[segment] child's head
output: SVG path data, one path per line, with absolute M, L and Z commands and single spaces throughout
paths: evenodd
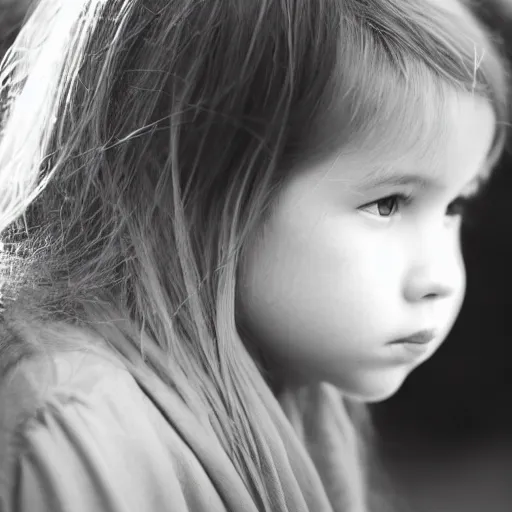
M 495 132 L 495 117 L 489 102 L 468 93 L 457 93 L 446 90 L 437 107 L 428 100 L 417 111 L 417 117 L 425 116 L 424 108 L 435 108 L 437 132 L 431 131 L 428 150 L 421 145 L 427 141 L 417 138 L 418 144 L 406 138 L 391 142 L 378 159 L 373 157 L 371 148 L 335 155 L 304 167 L 283 188 L 271 217 L 247 252 L 240 290 L 245 328 L 253 341 L 275 360 L 271 364 L 281 372 L 280 378 L 303 381 L 326 380 L 336 384 L 350 396 L 368 401 L 386 398 L 395 392 L 409 373 L 433 354 L 447 335 L 459 311 L 464 294 L 465 276 L 460 245 L 462 208 L 487 174 L 487 158 Z M 407 343 L 397 341 L 412 337 Z
M 5 227 L 31 203 L 23 219 L 8 230 L 4 242 L 17 241 L 24 277 L 12 291 L 45 316 L 76 321 L 95 328 L 113 341 L 115 328 L 134 343 L 180 390 L 191 386 L 215 410 L 222 428 L 230 429 L 222 410 L 239 426 L 250 412 L 240 405 L 258 374 L 247 352 L 262 349 L 295 379 L 329 379 L 350 394 L 366 399 L 382 398 L 395 391 L 409 371 L 431 354 L 446 334 L 460 306 L 464 283 L 458 236 L 457 197 L 471 192 L 479 176 L 485 176 L 502 145 L 505 110 L 505 73 L 492 42 L 468 11 L 454 0 L 208 0 L 79 0 L 41 0 L 4 64 L 2 98 L 7 99 L 0 150 L 1 228 Z M 425 329 L 435 329 L 435 340 L 416 358 L 389 342 Z M 169 355 L 162 366 L 161 349 Z

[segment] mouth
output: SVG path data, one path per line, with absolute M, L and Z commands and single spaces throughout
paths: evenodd
M 427 345 L 434 340 L 436 334 L 436 330 L 422 330 L 407 337 L 401 338 L 390 342 L 387 344 L 394 345 L 398 344 L 411 345 Z

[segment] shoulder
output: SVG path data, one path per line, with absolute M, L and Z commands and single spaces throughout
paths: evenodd
M 131 407 L 144 407 L 143 395 L 124 365 L 97 342 L 80 333 L 80 343 L 76 342 L 79 337 L 76 330 L 70 329 L 60 335 L 69 340 L 68 346 L 45 343 L 44 339 L 47 334 L 42 327 L 38 333 L 33 329 L 23 331 L 19 325 L 0 322 L 0 418 L 0 435 L 11 435 L 35 422 L 42 409 L 56 411 L 67 405 L 82 406 L 96 411 L 100 409 L 113 412 L 117 409 L 125 409 L 124 405 L 129 401 Z M 0 443 L 1 451 L 5 443 Z
M 99 353 L 88 350 L 48 351 L 26 349 L 27 343 L 23 349 L 13 349 L 14 341 L 11 346 L 0 352 L 0 427 L 1 436 L 0 450 L 5 448 L 5 436 L 12 436 L 36 424 L 43 411 L 50 411 L 56 414 L 64 413 L 67 406 L 77 406 L 114 413 L 115 409 L 122 409 L 128 401 L 131 407 L 141 407 L 142 403 L 135 383 L 125 368 Z
M 85 511 L 166 510 L 164 504 L 171 499 L 177 510 L 186 510 L 171 456 L 163 457 L 165 446 L 155 426 L 155 413 L 150 402 L 127 370 L 123 366 L 93 352 L 69 351 L 45 356 L 41 354 L 18 361 L 5 371 L 0 382 L 0 509 L 55 511 L 66 510 Z

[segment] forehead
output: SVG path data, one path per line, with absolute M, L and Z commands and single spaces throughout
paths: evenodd
M 358 178 L 372 180 L 381 175 L 389 174 L 401 170 L 408 173 L 427 174 L 432 179 L 446 175 L 447 171 L 475 173 L 477 169 L 485 173 L 487 157 L 492 146 L 495 130 L 495 119 L 492 107 L 487 100 L 466 92 L 458 93 L 453 91 L 437 97 L 435 102 L 427 102 L 415 111 L 415 119 L 399 119 L 390 117 L 388 121 L 374 127 L 367 136 L 351 144 L 339 153 L 345 164 L 347 169 L 358 169 Z

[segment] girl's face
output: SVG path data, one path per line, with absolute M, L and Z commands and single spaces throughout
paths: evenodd
M 285 186 L 275 210 L 257 239 L 253 240 L 243 265 L 239 297 L 243 321 L 252 339 L 276 361 L 283 378 L 302 382 L 323 380 L 331 382 L 352 398 L 368 401 L 382 400 L 396 392 L 408 374 L 433 354 L 448 334 L 460 309 L 465 289 L 465 274 L 460 245 L 461 218 L 458 210 L 464 198 L 474 193 L 485 170 L 485 162 L 494 134 L 494 114 L 486 101 L 467 95 L 450 98 L 438 141 L 426 152 L 419 147 L 392 148 L 401 158 L 390 160 L 383 157 L 378 171 L 373 160 L 363 153 L 333 157 L 297 173 Z

